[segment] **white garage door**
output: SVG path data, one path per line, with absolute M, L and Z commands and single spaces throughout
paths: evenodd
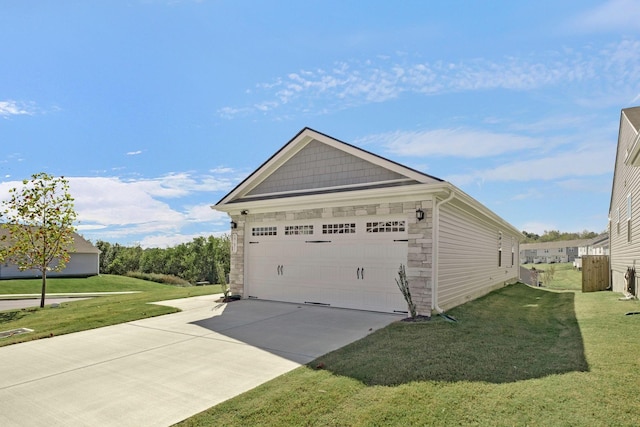
M 347 219 L 318 220 L 249 224 L 246 230 L 246 296 L 254 298 L 387 312 L 407 312 L 407 306 L 395 282 L 399 266 L 407 263 L 407 229 L 405 220 L 399 218 Z

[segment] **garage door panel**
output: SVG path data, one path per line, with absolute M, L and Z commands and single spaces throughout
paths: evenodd
M 325 235 L 321 233 L 323 220 L 317 220 L 313 223 L 314 235 L 285 236 L 283 224 L 272 225 L 278 228 L 277 233 L 273 235 L 247 238 L 260 243 L 247 245 L 247 270 L 246 291 L 253 297 L 301 303 L 319 303 L 339 307 L 391 312 L 406 311 L 406 304 L 395 282 L 399 264 L 406 264 L 407 252 L 406 230 L 401 233 L 365 233 L 364 220 L 344 220 L 349 223 L 356 223 L 356 233 L 332 234 Z

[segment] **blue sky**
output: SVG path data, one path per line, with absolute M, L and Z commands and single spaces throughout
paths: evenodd
M 521 230 L 603 231 L 606 227 L 620 109 L 640 104 L 640 3 L 632 0 L 531 2 L 454 0 L 443 2 L 407 1 L 181 1 L 177 0 L 41 1 L 0 2 L 0 199 L 21 180 L 41 171 L 69 178 L 79 218 L 78 229 L 86 238 L 148 247 L 176 245 L 198 236 L 227 232 L 229 219 L 209 207 L 306 126 L 455 184 Z

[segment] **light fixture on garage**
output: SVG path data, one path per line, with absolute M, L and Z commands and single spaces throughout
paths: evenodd
M 230 227 L 231 229 L 235 229 L 237 228 L 237 224 L 236 222 L 232 220 L 230 223 Z
M 416 218 L 419 222 L 420 221 L 424 219 L 424 211 L 421 209 L 417 209 L 416 212 Z
M 249 211 L 247 210 L 243 210 L 239 213 L 241 213 L 241 215 L 248 215 Z

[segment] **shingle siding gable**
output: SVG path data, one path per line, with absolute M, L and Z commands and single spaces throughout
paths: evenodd
M 393 171 L 373 164 L 355 156 L 314 140 L 307 145 L 261 183 L 247 194 L 251 196 L 273 193 L 308 190 L 398 180 L 407 178 Z

